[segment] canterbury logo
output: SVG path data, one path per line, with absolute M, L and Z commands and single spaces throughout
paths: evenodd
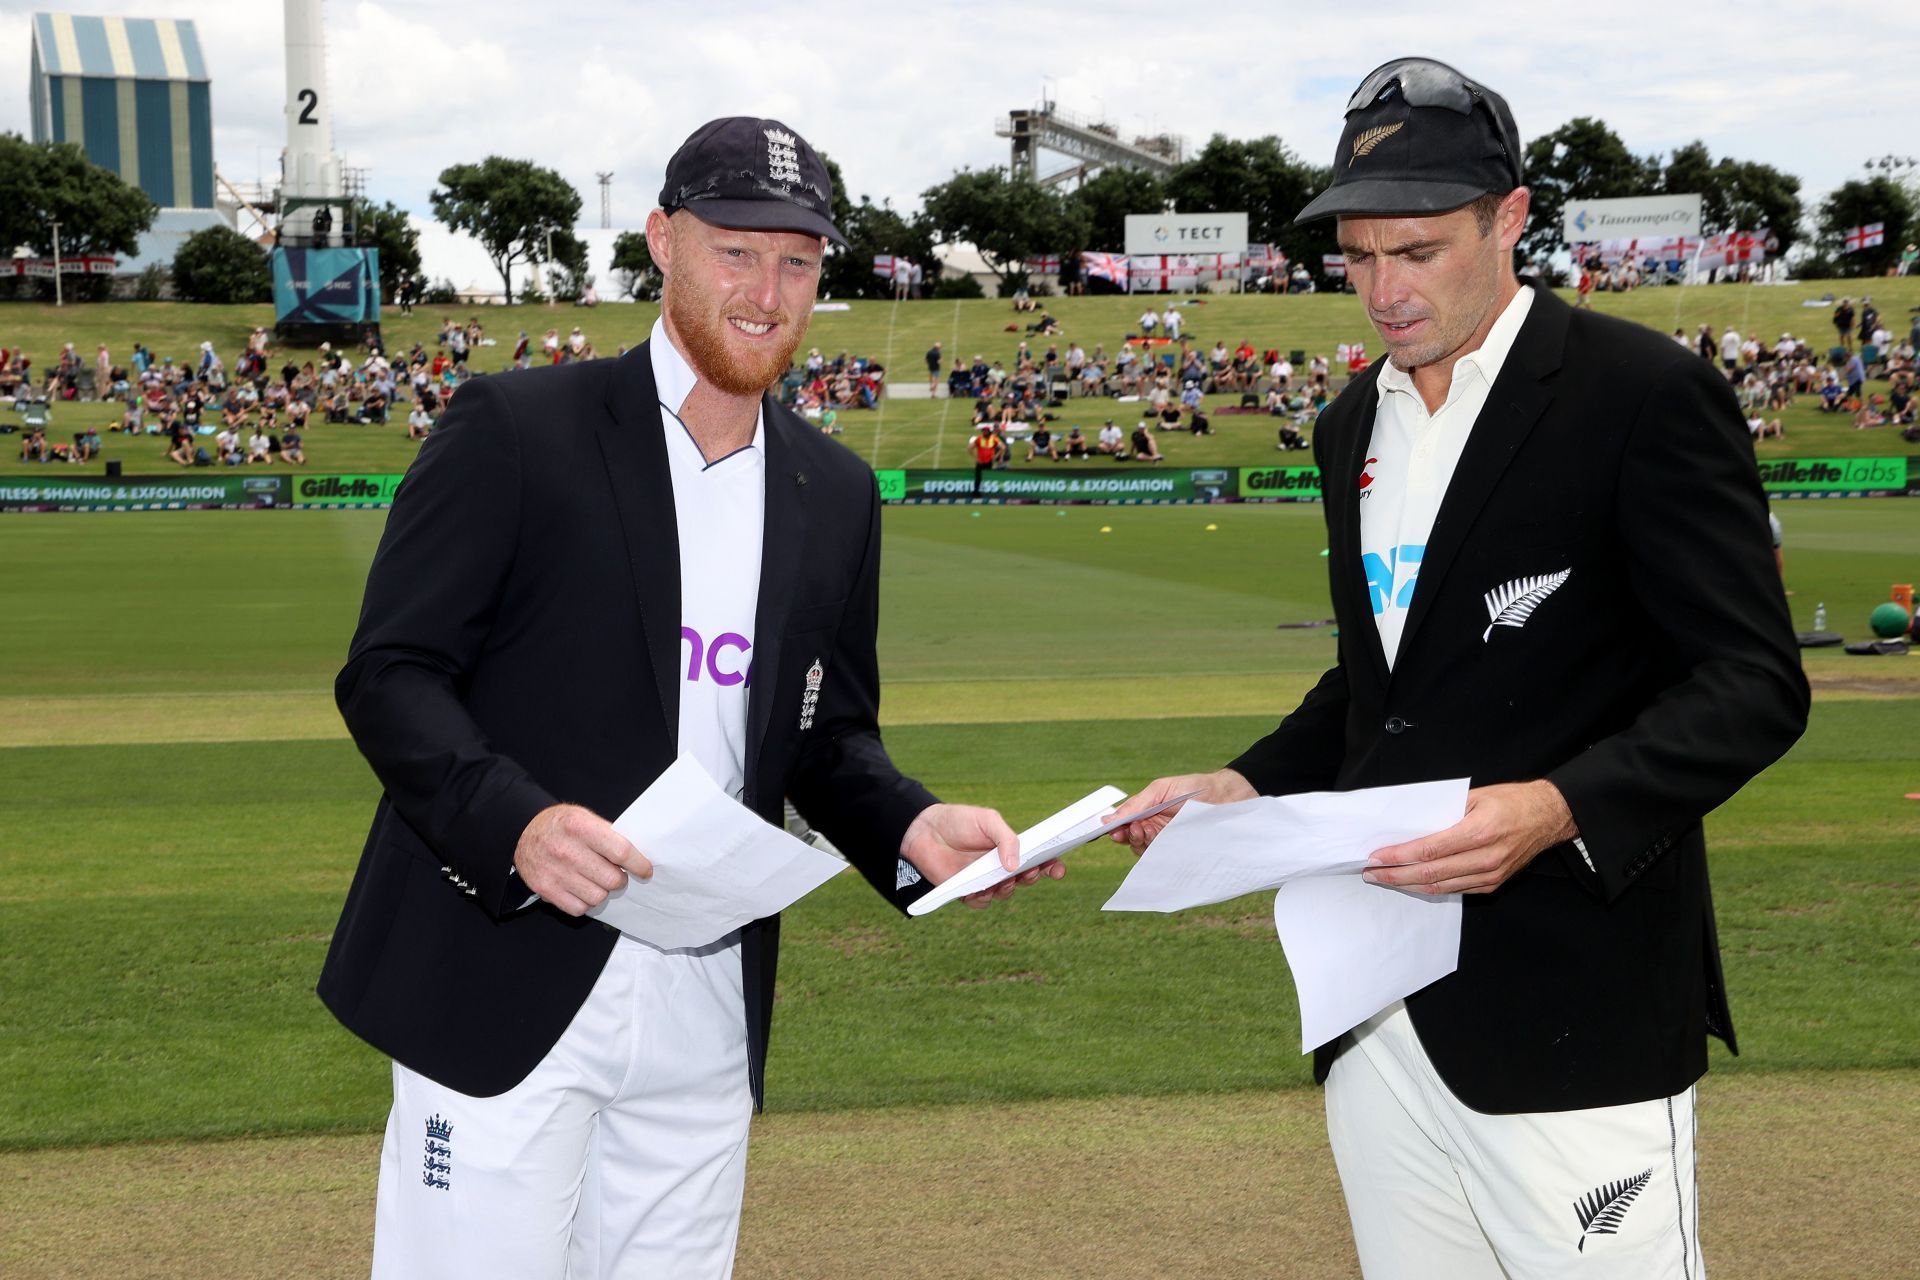
M 1484 599 L 1490 618 L 1490 624 L 1483 634 L 1483 642 L 1489 641 L 1492 629 L 1497 626 L 1522 628 L 1536 608 L 1570 577 L 1571 568 L 1554 573 L 1518 579 L 1485 594 Z
M 1349 163 L 1349 168 L 1360 157 L 1367 155 L 1386 139 L 1404 127 L 1404 121 L 1369 129 L 1355 137 Z

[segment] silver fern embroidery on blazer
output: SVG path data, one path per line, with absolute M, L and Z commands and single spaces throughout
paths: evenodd
M 1499 626 L 1522 628 L 1540 604 L 1569 579 L 1572 570 L 1568 568 L 1555 573 L 1519 578 L 1485 594 L 1484 598 L 1490 618 L 1490 624 L 1483 634 L 1483 642 L 1489 642 L 1492 628 Z

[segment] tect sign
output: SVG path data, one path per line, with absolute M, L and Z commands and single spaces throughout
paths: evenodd
M 1211 254 L 1240 254 L 1246 251 L 1248 243 L 1248 215 L 1244 212 L 1221 213 L 1171 213 L 1128 215 L 1125 220 L 1125 252 L 1130 255 Z

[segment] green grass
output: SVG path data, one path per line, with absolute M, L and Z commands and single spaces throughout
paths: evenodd
M 369 1131 L 385 1109 L 384 1061 L 334 1024 L 310 992 L 377 792 L 350 743 L 302 731 L 283 741 L 116 741 L 111 720 L 77 740 L 0 749 L 8 789 L 0 879 L 0 1147 L 248 1134 Z M 972 723 L 896 723 L 887 734 L 897 760 L 952 799 L 993 804 L 1023 824 L 1102 783 L 1132 786 L 1161 771 L 1214 765 L 1271 724 L 1232 692 L 1278 672 L 1303 681 L 1331 658 L 1329 633 L 1274 628 L 1327 613 L 1319 508 L 897 509 L 888 512 L 882 660 L 897 703 L 939 688 Z M 851 876 L 796 906 L 787 923 L 770 1096 L 777 1110 L 1300 1086 L 1306 1079 L 1285 965 L 1259 898 L 1165 919 L 1099 913 L 1129 861 L 1123 851 L 1099 848 L 1074 856 L 1072 874 L 993 910 L 901 921 Z M 1920 835 L 1912 679 L 1903 662 L 1816 653 L 1808 664 L 1823 694 L 1801 746 L 1710 820 L 1717 900 L 1744 1057 L 1720 1066 L 1741 1072 L 1914 1066 L 1920 1054 L 1912 851 Z M 198 513 L 12 519 L 0 644 L 18 659 L 0 672 L 0 714 L 30 717 L 50 694 L 147 699 L 185 721 L 201 694 L 228 700 L 286 688 L 323 700 L 349 634 L 381 513 Z M 1783 503 L 1797 617 L 1824 600 L 1837 627 L 1858 633 L 1867 608 L 1920 568 L 1920 528 L 1900 502 Z M 1159 680 L 1200 678 L 1190 705 L 1167 705 Z
M 116 302 L 58 309 L 41 303 L 0 303 L 0 346 L 23 347 L 43 369 L 69 340 L 88 362 L 101 340 L 122 360 L 136 340 L 183 363 L 196 357 L 200 340 L 211 340 L 229 363 L 254 325 L 272 325 L 272 308 Z M 1872 292 L 1889 328 L 1902 335 L 1920 298 L 1920 278 L 1867 281 L 1814 281 L 1776 287 L 1702 286 L 1595 295 L 1594 308 L 1669 332 L 1709 323 L 1718 332 L 1731 325 L 1768 343 L 1790 330 L 1824 350 L 1833 339 L 1827 311 L 1801 307 L 1804 299 Z M 893 303 L 855 300 L 850 312 L 817 314 L 805 345 L 880 358 L 897 380 L 916 382 L 924 376 L 923 353 L 934 340 L 942 341 L 948 358 L 1011 358 L 1021 335 L 1003 331 L 1017 317 L 1003 301 Z M 1190 334 L 1204 352 L 1215 340 L 1331 355 L 1340 342 L 1364 342 L 1377 353 L 1383 349 L 1354 296 L 1215 296 L 1185 309 Z M 877 466 L 963 466 L 971 405 L 944 401 L 889 400 L 881 410 L 843 412 L 843 443 Z M 477 314 L 500 345 L 477 350 L 474 367 L 489 371 L 503 367 L 518 332 L 581 325 L 604 355 L 646 339 L 657 310 L 651 303 L 583 310 L 561 307 L 480 308 Z M 1761 444 L 1760 456 L 1903 455 L 1911 451 L 1891 430 L 1855 432 L 1848 417 L 1820 414 L 1807 398 L 1782 415 L 1787 436 Z M 389 473 L 403 471 L 417 447 L 407 439 L 402 425 L 375 427 L 314 425 L 306 447 L 313 470 Z M 1162 449 L 1175 466 L 1257 464 L 1273 460 L 1273 430 L 1265 416 L 1214 416 L 1214 437 L 1167 436 Z M 1115 349 L 1145 305 L 1139 297 L 1049 299 L 1068 339 Z M 411 319 L 390 311 L 383 326 L 390 348 L 403 353 L 417 340 L 429 346 L 443 312 L 465 317 L 470 310 L 420 308 Z M 129 475 L 172 471 L 157 437 L 130 441 L 108 434 L 105 457 L 121 459 Z M 1108 415 L 1127 425 L 1139 406 L 1075 399 L 1062 412 L 1060 425 L 1093 429 Z M 98 469 L 20 463 L 16 438 L 0 437 L 0 473 L 91 473 Z M 67 433 L 117 417 L 93 405 L 56 407 L 54 428 Z M 1212 397 L 1210 409 L 1231 403 L 1231 397 Z

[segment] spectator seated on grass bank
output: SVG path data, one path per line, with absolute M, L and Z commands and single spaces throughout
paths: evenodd
M 1143 421 L 1138 423 L 1131 433 L 1132 458 L 1137 461 L 1158 463 L 1164 460 L 1152 431 L 1147 422 Z
M 189 467 L 210 462 L 210 458 L 205 451 L 197 448 L 194 437 L 191 431 L 176 427 L 170 437 L 170 446 L 166 456 L 180 466 Z

